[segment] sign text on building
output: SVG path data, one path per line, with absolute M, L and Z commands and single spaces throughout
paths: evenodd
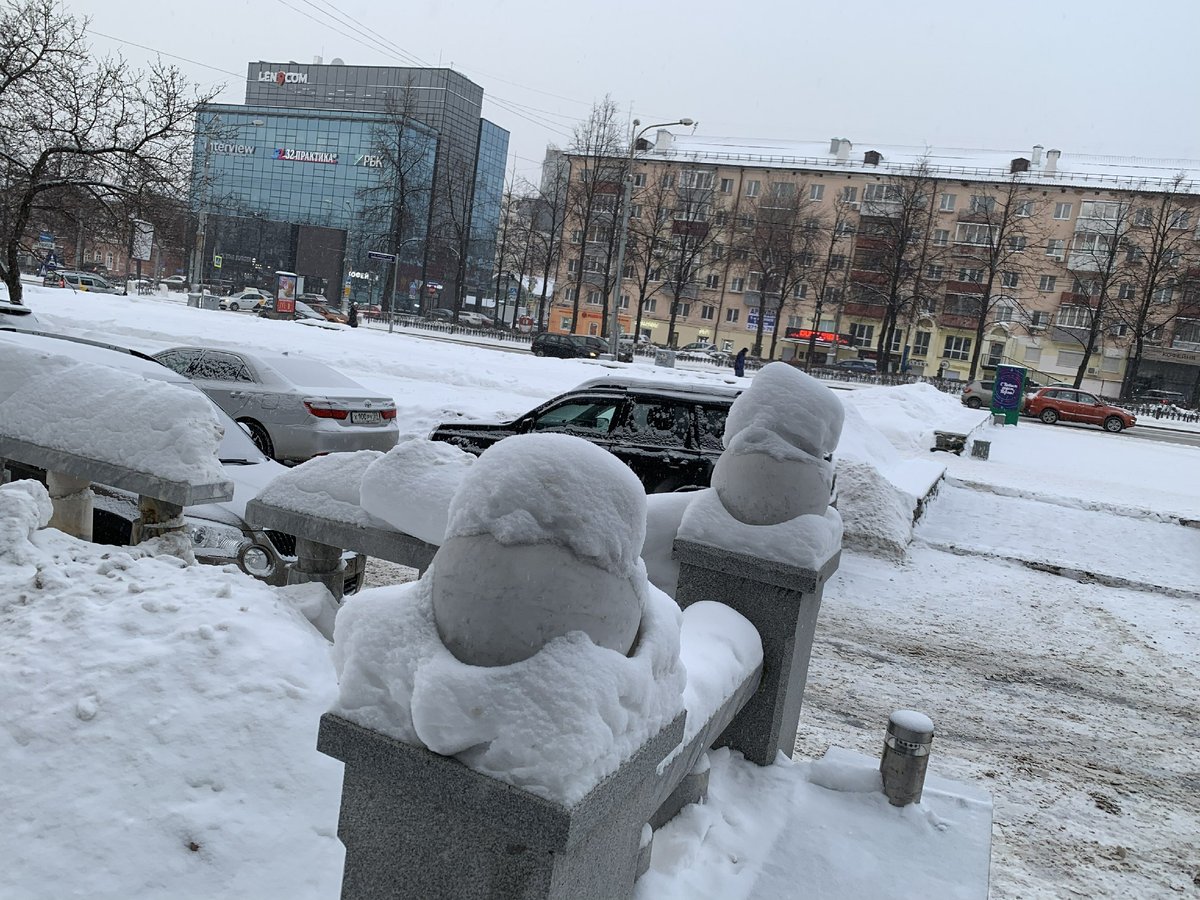
M 311 151 L 286 148 L 275 148 L 275 160 L 332 164 L 338 164 L 339 154 L 320 151 Z
M 215 154 L 232 155 L 242 155 L 249 156 L 255 154 L 256 148 L 254 145 L 247 145 L 217 141 L 209 141 L 209 147 L 210 151 Z
M 308 74 L 300 72 L 272 71 L 260 71 L 258 77 L 258 82 L 274 82 L 280 86 L 286 83 L 295 84 L 308 84 Z
M 383 157 L 380 155 L 357 154 L 355 164 L 359 166 L 363 166 L 375 168 L 382 168 L 384 164 Z

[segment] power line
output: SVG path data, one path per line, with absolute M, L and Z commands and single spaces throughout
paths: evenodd
M 126 39 L 106 34 L 93 29 L 89 29 L 90 33 L 116 42 L 140 48 L 159 55 L 233 76 L 239 79 L 245 78 L 244 73 L 233 72 L 205 63 L 184 57 Z

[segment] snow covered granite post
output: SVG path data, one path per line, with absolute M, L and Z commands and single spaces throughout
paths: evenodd
M 725 450 L 714 469 L 711 489 L 698 493 L 684 510 L 673 548 L 679 567 L 676 600 L 683 609 L 701 600 L 725 603 L 752 622 L 763 640 L 762 685 L 717 741 L 717 746 L 729 746 L 760 765 L 771 765 L 780 751 L 790 757 L 793 751 L 823 586 L 839 564 L 842 533 L 841 515 L 829 505 L 834 479 L 832 456 L 842 431 L 844 408 L 834 393 L 815 379 L 786 364 L 773 362 L 762 369 L 730 409 L 723 438 Z
M 762 648 L 747 621 L 724 607 L 698 604 L 688 615 L 650 583 L 639 555 L 644 539 L 646 497 L 636 477 L 614 457 L 581 439 L 560 435 L 528 435 L 508 439 L 485 452 L 465 474 L 450 506 L 444 541 L 427 572 L 416 583 L 364 592 L 348 600 L 336 619 L 334 656 L 339 675 L 339 701 L 322 719 L 318 748 L 346 764 L 338 834 L 347 848 L 342 897 L 561 898 L 607 900 L 629 897 L 649 845 L 647 822 L 687 801 L 676 790 L 692 772 L 702 781 L 703 753 L 757 685 Z

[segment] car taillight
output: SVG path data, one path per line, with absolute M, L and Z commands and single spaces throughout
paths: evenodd
M 311 401 L 305 400 L 304 405 L 309 413 L 318 418 L 322 418 L 342 420 L 346 419 L 349 414 L 349 410 L 342 408 L 338 408 L 328 401 Z
M 395 419 L 398 411 L 394 408 L 380 410 L 382 419 L 386 420 Z

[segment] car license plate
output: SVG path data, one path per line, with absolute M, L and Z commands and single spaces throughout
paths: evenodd
M 380 424 L 382 420 L 381 412 L 377 411 L 363 411 L 361 412 L 351 412 L 350 418 L 352 424 L 363 425 Z

